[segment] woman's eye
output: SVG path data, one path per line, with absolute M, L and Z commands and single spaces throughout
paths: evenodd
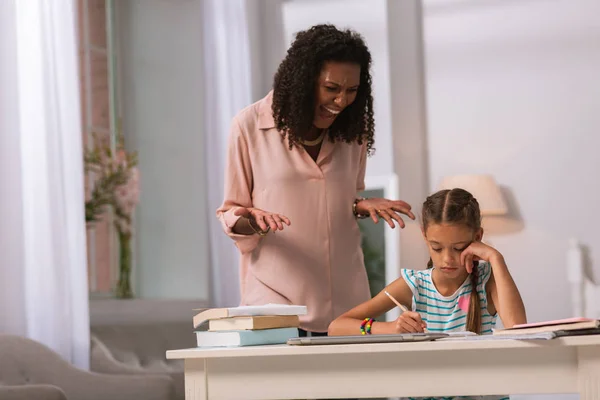
M 330 87 L 326 87 L 326 90 L 330 92 L 334 92 L 337 91 L 337 88 Z
M 442 249 L 441 248 L 437 249 L 436 248 L 432 248 L 433 251 L 437 252 L 441 252 Z
M 465 250 L 467 248 L 465 247 L 461 248 L 455 248 L 454 250 L 458 252 L 461 252 Z

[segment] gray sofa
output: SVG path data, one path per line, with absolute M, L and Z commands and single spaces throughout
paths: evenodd
M 43 400 L 67 400 L 65 393 L 59 388 L 53 385 L 41 384 L 30 385 L 8 386 L 0 386 L 0 399 L 5 400 L 34 400 L 38 399 Z
M 175 390 L 173 381 L 170 377 L 163 374 L 146 374 L 142 376 L 130 375 L 131 376 L 104 374 L 84 371 L 74 367 L 49 348 L 35 341 L 22 337 L 10 335 L 0 334 L 0 399 L 64 400 L 129 400 L 133 399 L 160 400 L 169 400 L 174 398 Z
M 127 300 L 105 299 L 95 299 L 90 302 L 91 341 L 91 370 L 96 372 L 123 375 L 136 375 L 161 374 L 169 377 L 174 381 L 175 393 L 174 400 L 184 400 L 184 365 L 182 360 L 166 360 L 166 350 L 196 347 L 196 340 L 192 325 L 193 309 L 205 305 L 199 300 L 155 300 L 137 299 Z
M 184 366 L 182 360 L 167 360 L 165 356 L 166 351 L 170 349 L 186 348 L 195 346 L 195 338 L 190 328 L 191 322 L 185 324 L 177 323 L 170 323 L 155 325 L 109 325 L 92 327 L 91 340 L 91 370 L 96 372 L 121 375 L 126 374 L 144 375 L 153 374 L 162 374 L 170 377 L 173 381 L 175 389 L 175 395 L 174 400 L 184 400 Z

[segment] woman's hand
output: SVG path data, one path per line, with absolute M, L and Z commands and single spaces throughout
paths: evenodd
M 497 250 L 492 247 L 485 244 L 479 241 L 474 241 L 466 248 L 462 251 L 461 256 L 461 264 L 464 265 L 468 273 L 471 273 L 474 267 L 473 262 L 481 260 L 488 262 L 492 265 L 498 264 L 498 260 L 501 260 L 503 258 L 501 254 Z
M 251 224 L 255 223 L 259 227 L 261 231 L 266 232 L 269 228 L 275 231 L 284 229 L 284 225 L 290 226 L 290 220 L 286 216 L 261 210 L 256 208 L 251 208 L 239 207 L 232 212 L 236 216 L 241 216 L 249 219 Z
M 415 217 L 411 210 L 411 206 L 407 203 L 400 200 L 394 201 L 381 198 L 372 198 L 368 199 L 362 200 L 356 204 L 356 210 L 358 214 L 366 215 L 369 214 L 374 222 L 378 223 L 380 216 L 388 223 L 391 228 L 395 228 L 394 219 L 402 229 L 406 226 L 399 214 L 405 214 L 414 221 Z

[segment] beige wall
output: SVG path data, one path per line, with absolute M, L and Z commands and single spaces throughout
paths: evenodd
M 110 127 L 109 118 L 108 64 L 107 53 L 105 0 L 78 0 L 79 20 L 79 47 L 80 65 L 83 143 L 87 145 L 91 133 L 95 132 L 108 140 Z M 90 291 L 107 292 L 111 289 L 111 262 L 113 247 L 111 243 L 109 225 L 105 220 L 96 224 L 94 228 L 88 228 L 88 264 Z M 89 187 L 89 176 L 86 180 L 86 191 Z

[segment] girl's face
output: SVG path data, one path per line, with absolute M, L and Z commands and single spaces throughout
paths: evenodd
M 465 266 L 461 264 L 460 259 L 461 254 L 472 242 L 481 240 L 483 232 L 481 228 L 475 232 L 470 228 L 461 224 L 430 224 L 424 233 L 424 237 L 427 243 L 432 261 L 435 268 L 445 276 L 449 278 L 458 278 L 464 275 L 466 271 Z
M 326 129 L 330 127 L 337 117 L 344 109 L 355 101 L 360 81 L 360 65 L 354 63 L 342 62 L 326 62 L 323 66 L 317 84 L 316 101 L 313 125 L 320 129 Z

